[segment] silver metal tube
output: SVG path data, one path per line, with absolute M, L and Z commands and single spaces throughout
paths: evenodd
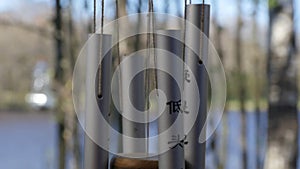
M 146 138 L 146 124 L 144 123 L 135 122 L 129 119 L 133 119 L 137 114 L 136 110 L 140 111 L 144 111 L 145 107 L 145 84 L 144 73 L 140 73 L 133 77 L 135 72 L 136 65 L 144 65 L 144 57 L 140 57 L 137 59 L 131 59 L 120 67 L 122 83 L 121 91 L 122 93 L 122 112 L 121 112 L 123 116 L 122 121 L 122 128 L 124 137 L 123 138 L 123 153 L 127 154 L 146 153 L 146 140 L 144 141 L 135 142 L 132 138 L 131 140 L 130 137 L 135 138 Z M 146 118 L 146 112 L 145 114 L 145 120 Z M 129 93 L 129 95 L 125 93 Z M 128 119 L 125 117 L 129 117 Z M 132 56 L 127 56 L 130 57 Z M 128 87 L 130 88 L 125 88 Z
M 105 120 L 109 121 L 110 95 L 111 66 L 112 59 L 110 50 L 112 41 L 112 35 L 97 34 L 93 34 L 90 38 L 87 44 L 87 66 L 86 73 L 86 88 L 85 129 L 84 158 L 84 169 L 104 169 L 108 168 L 108 152 L 104 148 L 109 148 L 109 134 L 108 127 L 99 119 L 98 109 L 100 109 Z M 96 76 L 95 70 L 98 70 L 99 62 L 103 57 L 101 71 L 102 78 L 101 82 L 104 90 L 101 92 L 103 97 L 99 98 L 97 97 L 98 83 L 98 77 L 99 71 Z M 100 147 L 97 143 L 104 140 L 107 141 L 107 145 L 103 145 L 106 147 Z M 102 46 L 102 50 L 100 50 L 101 44 Z
M 185 49 L 185 55 L 186 63 L 194 75 L 196 79 L 199 90 L 200 99 L 199 112 L 189 112 L 192 113 L 198 113 L 198 115 L 195 123 L 191 130 L 187 135 L 187 139 L 188 143 L 185 147 L 185 151 L 186 169 L 205 169 L 205 155 L 206 143 L 199 143 L 199 138 L 200 134 L 205 122 L 207 114 L 208 79 L 207 72 L 203 63 L 207 63 L 208 47 L 208 41 L 206 37 L 204 37 L 197 31 L 191 25 L 198 27 L 208 38 L 209 36 L 210 10 L 210 5 L 197 4 L 187 5 L 187 21 L 191 23 L 191 24 L 186 24 L 186 44 L 191 44 L 194 49 L 198 50 L 201 56 L 201 62 L 198 56 L 188 48 Z M 190 94 L 196 91 L 188 91 L 192 88 L 189 88 L 189 82 L 185 79 L 184 84 L 185 97 L 190 97 L 194 95 Z M 189 121 L 185 120 L 184 122 L 185 126 L 189 125 Z
M 158 132 L 161 133 L 172 127 L 170 131 L 166 136 L 159 136 L 159 152 L 165 150 L 167 144 L 167 151 L 160 155 L 159 156 L 159 169 L 184 169 L 184 150 L 182 140 L 184 140 L 183 123 L 183 115 L 180 111 L 180 107 L 182 95 L 181 96 L 182 80 L 182 75 L 183 67 L 182 63 L 176 62 L 176 58 L 171 59 L 165 55 L 174 55 L 182 60 L 182 51 L 183 47 L 180 41 L 181 37 L 181 30 L 163 30 L 161 31 L 157 31 L 157 36 L 156 40 L 157 48 L 164 51 L 156 50 L 157 58 L 157 67 L 163 67 L 168 73 L 159 70 L 157 71 L 158 87 L 159 90 L 162 90 L 166 97 L 168 103 L 159 104 L 159 106 L 164 106 L 165 108 L 158 120 Z M 172 77 L 171 73 L 172 74 L 177 77 Z

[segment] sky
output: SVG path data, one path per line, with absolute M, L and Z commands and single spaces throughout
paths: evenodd
M 231 27 L 236 22 L 237 10 L 236 0 L 220 0 L 216 1 L 212 0 L 206 0 L 205 3 L 211 4 L 212 8 L 212 18 L 214 14 L 214 10 L 218 10 L 218 22 L 222 25 L 226 27 Z M 44 3 L 50 6 L 50 7 L 54 6 L 55 0 L 0 0 L 0 12 L 15 11 L 19 10 L 21 8 L 30 8 L 35 6 L 33 5 L 40 3 Z M 259 4 L 258 15 L 258 21 L 260 29 L 266 30 L 268 25 L 267 4 L 267 0 L 260 0 L 263 2 Z M 242 0 L 243 15 L 242 16 L 245 21 L 250 21 L 251 13 L 253 9 L 252 4 L 252 0 Z M 105 15 L 113 19 L 114 11 L 108 9 L 114 9 L 114 0 L 105 0 L 106 6 L 106 11 Z M 73 0 L 74 6 L 74 11 L 78 11 L 78 14 L 81 15 L 83 11 L 83 0 Z M 300 10 L 297 9 L 300 7 L 300 1 L 294 0 L 296 9 L 296 16 L 295 20 L 297 24 L 296 28 L 299 33 L 300 24 L 299 20 Z M 165 0 L 154 0 L 155 11 L 163 11 L 164 5 Z M 170 13 L 175 15 L 177 11 L 176 10 L 177 3 L 171 3 L 169 9 L 170 7 Z M 92 15 L 93 11 L 92 5 L 94 0 L 89 0 L 90 10 L 90 15 Z M 192 0 L 192 3 L 202 3 L 202 0 Z M 128 8 L 129 13 L 135 13 L 134 8 Z M 182 6 L 181 11 L 183 11 L 184 5 L 184 0 L 182 0 L 181 6 Z M 143 12 L 147 12 L 147 7 L 146 4 L 143 8 Z M 129 0 L 133 4 L 137 2 L 137 0 Z M 100 0 L 97 1 L 100 3 Z M 100 6 L 98 9 L 100 10 Z
M 17 10 L 21 7 L 34 4 L 43 2 L 50 5 L 54 5 L 55 0 L 0 0 L 0 12 Z M 229 2 L 225 0 L 218 0 L 219 4 L 218 7 L 221 19 L 219 20 L 223 20 L 223 18 L 229 18 L 234 17 L 236 13 L 236 9 L 235 5 L 231 5 L 227 3 Z M 162 11 L 164 7 L 163 3 L 165 2 L 162 0 L 154 0 L 154 6 L 156 11 Z M 170 6 L 170 13 L 172 14 L 176 14 L 176 8 L 177 4 L 175 3 L 171 3 Z M 82 6 L 83 0 L 73 0 L 75 5 L 75 8 L 82 8 Z M 214 5 L 214 4 L 213 0 L 205 0 L 206 3 Z M 191 2 L 196 3 L 200 3 L 203 1 L 199 0 L 194 0 Z M 183 12 L 184 4 L 184 0 L 182 0 L 181 2 L 182 9 L 181 9 Z M 111 0 L 105 0 L 107 5 L 112 5 L 108 2 L 111 2 Z M 129 12 L 134 12 L 131 8 L 127 8 Z M 107 14 L 111 16 L 111 11 L 107 10 Z M 128 0 L 132 3 L 133 3 L 137 0 Z M 93 1 L 94 0 L 88 0 L 90 1 L 90 5 L 92 5 Z M 147 10 L 147 6 L 145 6 L 144 9 L 145 13 Z M 245 6 L 248 10 L 249 8 L 250 10 L 249 5 Z M 232 3 L 235 3 L 236 0 L 231 0 Z M 249 0 L 244 0 L 247 1 L 251 1 Z M 100 2 L 100 0 L 97 1 Z M 211 9 L 214 10 L 214 8 Z M 220 8 L 222 7 L 223 9 Z

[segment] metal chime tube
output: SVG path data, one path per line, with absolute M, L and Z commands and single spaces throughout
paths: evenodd
M 90 38 L 87 44 L 87 52 L 86 93 L 86 102 L 85 129 L 86 131 L 84 147 L 84 169 L 106 169 L 108 166 L 108 152 L 96 143 L 103 142 L 107 142 L 107 145 L 104 145 L 106 149 L 109 147 L 109 134 L 108 127 L 100 119 L 101 113 L 97 110 L 100 109 L 104 118 L 108 122 L 109 111 L 110 105 L 110 91 L 111 61 L 112 59 L 110 50 L 112 41 L 112 35 L 97 34 L 93 34 Z M 102 89 L 101 93 L 101 97 L 98 97 L 98 86 L 99 84 L 98 77 L 99 71 L 96 75 L 95 70 L 98 70 L 99 62 L 103 58 L 101 65 L 101 81 Z
M 123 138 L 123 153 L 127 154 L 146 153 L 146 141 L 142 141 L 136 142 L 127 137 L 138 138 L 146 138 L 146 124 L 137 122 L 130 120 L 134 118 L 137 114 L 142 112 L 135 112 L 138 111 L 144 111 L 145 107 L 145 84 L 144 73 L 140 73 L 134 76 L 136 65 L 144 65 L 144 57 L 137 58 L 139 59 L 134 58 L 129 60 L 126 64 L 122 64 L 121 69 L 122 93 L 122 116 L 123 114 L 122 123 L 122 128 L 124 137 Z M 130 116 L 130 119 L 125 118 Z M 125 93 L 129 93 L 129 95 Z M 146 120 L 146 113 L 145 118 Z M 132 56 L 127 56 L 130 57 Z M 125 88 L 128 87 L 130 88 Z
M 198 50 L 202 61 L 199 60 L 199 56 L 193 53 L 190 48 L 186 48 L 185 51 L 186 64 L 189 66 L 196 79 L 199 90 L 200 99 L 199 112 L 189 112 L 192 113 L 198 113 L 198 115 L 195 123 L 191 130 L 187 135 L 188 145 L 185 146 L 185 151 L 186 169 L 205 169 L 205 155 L 206 143 L 199 143 L 199 139 L 200 133 L 204 125 L 206 118 L 207 114 L 208 78 L 206 70 L 204 64 L 200 62 L 206 63 L 208 55 L 208 42 L 207 38 L 203 38 L 199 32 L 194 29 L 190 24 L 186 24 L 186 44 L 191 44 L 194 49 Z M 210 5 L 198 4 L 192 4 L 187 6 L 187 21 L 199 28 L 208 38 L 209 34 L 210 12 Z M 185 97 L 193 97 L 192 93 L 196 91 L 190 91 L 189 83 L 186 79 L 184 82 L 184 91 L 186 92 Z M 190 121 L 184 120 L 185 126 L 189 125 Z
M 183 65 L 177 62 L 175 58 L 166 57 L 167 53 L 170 53 L 167 55 L 173 55 L 173 57 L 178 57 L 182 58 L 182 43 L 173 37 L 181 39 L 181 30 L 163 30 L 158 32 L 156 40 L 157 48 L 165 51 L 156 51 L 157 59 L 157 67 L 164 67 L 168 72 L 174 74 L 172 75 L 162 71 L 157 70 L 157 77 L 158 89 L 162 90 L 165 94 L 168 103 L 160 103 L 159 106 L 165 106 L 164 111 L 158 120 L 158 132 L 161 133 L 172 127 L 171 131 L 165 137 L 160 135 L 159 140 L 159 146 L 160 152 L 167 147 L 167 151 L 159 156 L 159 169 L 184 169 L 184 150 L 182 140 L 184 140 L 183 123 L 183 115 L 180 111 L 180 107 L 182 96 L 180 91 L 182 86 L 182 71 Z M 174 123 L 176 119 L 179 120 L 175 123 Z M 177 83 L 175 79 L 178 79 Z

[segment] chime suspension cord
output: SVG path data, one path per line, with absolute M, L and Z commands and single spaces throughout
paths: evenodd
M 185 20 L 184 21 L 185 23 L 183 35 L 183 39 L 184 43 L 183 48 L 183 61 L 185 61 L 185 47 L 186 33 L 185 35 L 186 29 L 186 25 L 187 5 L 188 5 L 187 2 L 188 0 L 185 0 L 184 17 Z M 204 9 L 205 5 L 205 0 L 202 1 L 202 6 L 201 21 L 201 41 L 203 42 L 204 23 L 204 15 L 205 11 L 204 13 L 205 7 Z M 201 47 L 201 51 L 203 51 L 203 43 L 202 43 Z M 192 4 L 192 0 L 189 0 L 189 5 L 190 4 Z M 203 57 L 202 60 L 204 59 Z
M 155 27 L 155 19 L 153 14 L 154 10 L 154 5 L 153 0 L 149 0 L 148 3 L 149 1 L 148 14 L 149 12 L 148 27 L 147 45 L 147 46 L 149 50 L 148 56 L 149 58 L 147 59 L 150 59 L 152 55 L 153 55 L 155 67 L 156 67 L 157 62 L 157 58 L 155 50 L 156 46 L 155 40 L 156 42 Z M 155 88 L 158 89 L 157 78 L 157 72 L 155 68 L 155 73 L 154 72 L 155 77 L 154 82 Z M 150 32 L 152 33 L 149 33 Z M 150 81 L 149 82 L 150 84 Z
M 203 37 L 204 31 L 204 18 L 205 10 L 204 12 L 205 8 L 204 9 L 205 5 L 205 0 L 202 0 L 202 6 L 201 21 L 201 43 L 202 41 L 201 50 L 202 54 L 203 52 L 203 39 L 204 35 Z M 187 0 L 185 0 L 185 21 L 186 23 L 187 5 Z M 183 55 L 183 59 L 185 62 L 185 43 L 184 45 Z M 192 4 L 192 0 L 189 0 L 189 4 Z M 184 42 L 185 42 L 185 32 L 184 34 L 183 39 L 184 37 Z M 203 60 L 204 58 L 200 58 L 201 61 L 201 59 Z M 185 30 L 184 30 L 184 32 L 187 31 Z M 183 28 L 185 29 L 185 27 Z
M 203 45 L 204 39 L 204 20 L 205 10 L 204 12 L 205 8 L 204 8 L 205 6 L 205 0 L 202 1 L 202 6 L 201 21 L 201 44 L 202 42 L 201 47 L 202 58 L 201 57 L 200 60 L 202 59 L 202 61 L 204 61 L 204 45 L 203 47 L 204 43 Z
M 101 5 L 101 34 L 103 34 L 104 20 L 104 0 L 102 0 Z
M 202 22 L 201 28 L 203 32 L 204 32 L 203 28 L 204 30 L 204 15 L 205 11 L 204 13 L 205 7 L 204 9 L 205 4 L 205 0 L 203 0 L 202 3 L 203 4 L 202 7 L 202 12 L 201 17 L 202 15 L 201 20 L 201 24 Z
M 122 57 L 120 54 L 120 50 L 119 37 L 120 32 L 119 25 L 119 1 L 117 0 L 115 0 L 115 5 L 116 11 L 115 16 L 116 20 L 115 24 L 116 22 L 116 43 L 117 41 L 116 46 L 116 56 L 118 60 L 118 65 L 122 64 L 121 63 Z M 121 72 L 121 68 L 119 71 L 119 93 L 120 97 L 119 102 L 119 106 L 122 112 L 123 108 L 121 107 L 123 107 L 122 100 L 123 96 L 122 98 L 122 83 Z
M 146 119 L 147 117 L 146 132 L 147 138 L 151 137 L 150 136 L 150 132 L 149 125 L 148 120 L 149 122 L 149 112 L 150 114 L 149 105 L 149 100 L 147 94 L 149 93 L 150 89 L 150 74 L 148 69 L 145 76 L 146 80 L 145 85 L 147 86 L 145 87 L 146 89 L 145 95 L 146 99 L 145 98 L 146 104 L 146 109 L 148 109 L 147 112 Z M 151 56 L 150 45 L 150 34 L 151 22 L 150 18 L 151 18 L 150 14 L 151 8 L 151 0 L 148 0 L 148 16 L 147 35 L 147 46 L 148 50 L 147 54 L 148 56 L 146 60 L 146 66 L 147 68 L 150 63 L 150 61 L 149 60 Z M 149 151 L 149 142 L 147 139 L 146 146 L 146 152 L 148 155 Z
M 94 14 L 93 19 L 93 33 L 96 33 L 96 9 L 97 11 L 96 6 L 97 6 L 96 3 L 97 0 L 94 0 L 94 11 L 92 12 L 94 12 L 93 16 Z
M 183 68 L 182 75 L 184 78 L 185 74 L 184 76 L 185 70 L 185 63 L 186 59 L 185 57 L 185 53 L 186 49 L 185 51 L 186 46 L 185 41 L 186 43 L 186 28 L 187 10 L 188 0 L 184 0 L 184 17 L 183 15 L 184 19 L 184 22 L 182 35 L 183 39 L 183 47 L 182 52 Z M 182 87 L 184 90 L 184 79 L 182 82 Z M 190 3 L 191 5 L 191 0 L 189 1 Z
M 94 4 L 93 15 L 93 24 L 94 28 L 93 33 L 96 33 L 97 25 L 96 21 L 97 23 L 97 0 L 94 0 Z M 102 0 L 101 7 L 101 34 L 103 34 L 104 17 L 104 0 Z
M 150 61 L 149 61 L 152 55 L 153 53 L 154 55 L 154 64 L 155 68 L 157 67 L 156 64 L 157 61 L 155 49 L 156 44 L 155 43 L 155 23 L 153 14 L 154 10 L 154 7 L 153 0 L 148 0 L 148 25 L 147 29 L 148 29 L 147 39 L 148 57 L 146 60 L 147 68 L 149 65 L 147 64 L 150 64 Z M 147 114 L 147 122 L 146 126 L 147 138 L 151 137 L 150 136 L 150 130 L 148 121 L 149 121 L 150 106 L 149 101 L 151 100 L 147 99 L 146 100 L 146 109 L 148 109 Z M 146 95 L 150 93 L 150 74 L 149 70 L 147 71 L 146 72 L 146 88 L 145 97 L 148 98 L 150 98 Z M 155 88 L 158 89 L 157 76 L 157 71 L 156 68 L 154 74 L 155 78 L 154 80 L 155 86 Z M 146 147 L 146 152 L 149 153 L 149 140 L 147 140 Z M 157 94 L 158 96 L 158 91 Z
M 151 19 L 152 23 L 152 32 L 153 30 L 152 37 L 152 48 L 154 48 L 153 52 L 154 56 L 154 62 L 155 66 L 154 64 L 155 68 L 156 68 L 157 68 L 157 60 L 156 49 L 155 51 L 156 47 L 156 45 L 155 41 L 156 43 L 155 27 L 155 18 L 153 14 L 151 14 L 152 18 L 151 16 L 152 20 Z M 158 84 L 157 79 L 158 81 L 157 74 L 157 69 L 156 69 L 155 70 L 155 88 L 158 89 Z M 151 11 L 149 12 L 153 13 L 154 11 L 154 7 L 153 0 L 151 0 Z M 158 95 L 158 91 L 156 94 Z
M 182 35 L 183 39 L 183 48 L 182 52 L 183 50 L 183 56 L 182 54 L 183 60 L 183 67 L 184 69 L 185 55 L 185 51 L 186 43 L 185 45 L 186 37 L 186 21 L 187 15 L 186 17 L 187 13 L 187 6 L 188 0 L 184 0 L 184 20 L 183 33 L 183 37 Z M 189 1 L 190 3 L 191 5 L 191 0 Z
M 118 55 L 116 55 L 118 58 L 118 65 L 120 65 L 121 61 L 122 57 L 121 59 L 120 52 L 119 37 L 119 21 L 118 23 L 119 15 L 119 4 L 118 0 L 115 0 L 116 12 L 116 30 L 117 28 L 116 35 L 116 39 L 117 41 L 116 46 L 117 50 L 116 48 L 116 54 Z
M 104 56 L 101 55 L 105 54 L 103 52 L 103 41 L 102 39 L 104 38 L 100 38 L 100 52 L 99 50 L 100 58 L 98 72 L 98 98 L 101 98 L 102 96 L 102 83 L 101 85 L 102 79 L 102 67 L 101 60 L 102 60 Z M 103 37 L 104 18 L 104 0 L 102 0 L 101 3 L 101 23 L 100 32 Z M 96 9 L 95 5 L 96 3 L 94 3 L 94 10 L 95 8 L 94 14 L 94 18 L 95 16 L 94 23 L 96 19 Z M 95 27 L 95 34 L 96 32 L 96 25 Z M 96 2 L 96 0 L 94 1 Z

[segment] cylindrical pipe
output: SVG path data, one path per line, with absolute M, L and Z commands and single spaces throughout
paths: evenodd
M 104 150 L 109 148 L 109 135 L 108 126 L 100 120 L 99 116 L 103 116 L 105 120 L 109 121 L 110 95 L 111 67 L 111 63 L 112 59 L 110 50 L 112 41 L 112 36 L 103 34 L 93 34 L 87 43 L 87 54 L 86 77 L 86 97 L 85 132 L 84 155 L 84 169 L 104 169 L 108 168 L 108 151 Z M 98 78 L 99 72 L 96 72 L 98 69 L 100 59 L 102 60 L 101 65 L 101 75 L 102 77 L 101 84 L 105 90 L 101 91 L 103 97 L 98 98 L 97 92 L 99 83 Z M 102 147 L 99 146 L 99 142 L 105 142 L 100 144 Z M 101 114 L 99 114 L 101 110 Z
M 206 143 L 199 143 L 199 137 L 207 116 L 207 112 L 208 80 L 207 72 L 203 63 L 207 63 L 208 47 L 209 28 L 210 18 L 210 5 L 198 4 L 192 4 L 187 6 L 187 15 L 186 34 L 186 44 L 191 44 L 193 49 L 198 51 L 194 52 L 189 48 L 185 48 L 185 55 L 186 63 L 189 67 L 192 72 L 184 72 L 187 73 L 193 73 L 196 79 L 199 90 L 200 99 L 200 103 L 198 112 L 189 112 L 192 113 L 198 113 L 196 121 L 194 125 L 187 135 L 188 145 L 185 146 L 185 151 L 186 169 L 205 169 L 205 155 Z M 185 97 L 192 97 L 195 91 L 191 91 L 190 85 L 188 79 L 185 79 L 184 84 Z M 206 36 L 206 37 L 194 28 L 194 26 L 201 30 Z M 185 119 L 184 123 L 187 127 L 190 122 Z M 197 52 L 201 55 L 200 56 L 196 55 Z M 188 108 L 190 103 L 186 103 Z
M 165 71 L 157 70 L 157 77 L 158 89 L 163 91 L 166 97 L 166 103 L 160 103 L 159 106 L 166 107 L 158 120 L 158 132 L 162 133 L 168 129 L 171 129 L 166 136 L 159 136 L 159 152 L 166 150 L 166 142 L 168 146 L 167 151 L 159 155 L 159 169 L 184 169 L 184 148 L 183 115 L 180 109 L 181 100 L 182 76 L 183 67 L 182 63 L 178 63 L 177 57 L 182 58 L 182 51 L 183 47 L 181 41 L 181 30 L 163 30 L 158 32 L 157 30 L 156 47 L 160 50 L 156 51 L 157 59 L 157 67 L 165 68 Z M 168 55 L 174 58 L 167 57 Z
M 122 120 L 122 129 L 124 137 L 123 138 L 123 154 L 127 154 L 146 153 L 146 140 L 137 142 L 129 138 L 146 138 L 146 125 L 147 124 L 133 121 L 137 115 L 145 110 L 145 83 L 144 74 L 145 73 L 141 72 L 135 75 L 136 65 L 144 65 L 144 57 L 136 58 L 133 56 L 126 56 L 129 57 L 133 57 L 135 58 L 123 58 L 129 60 L 120 66 L 122 86 L 121 88 L 122 96 L 122 108 L 121 112 L 123 117 Z M 146 114 L 144 114 L 145 118 L 146 120 Z

